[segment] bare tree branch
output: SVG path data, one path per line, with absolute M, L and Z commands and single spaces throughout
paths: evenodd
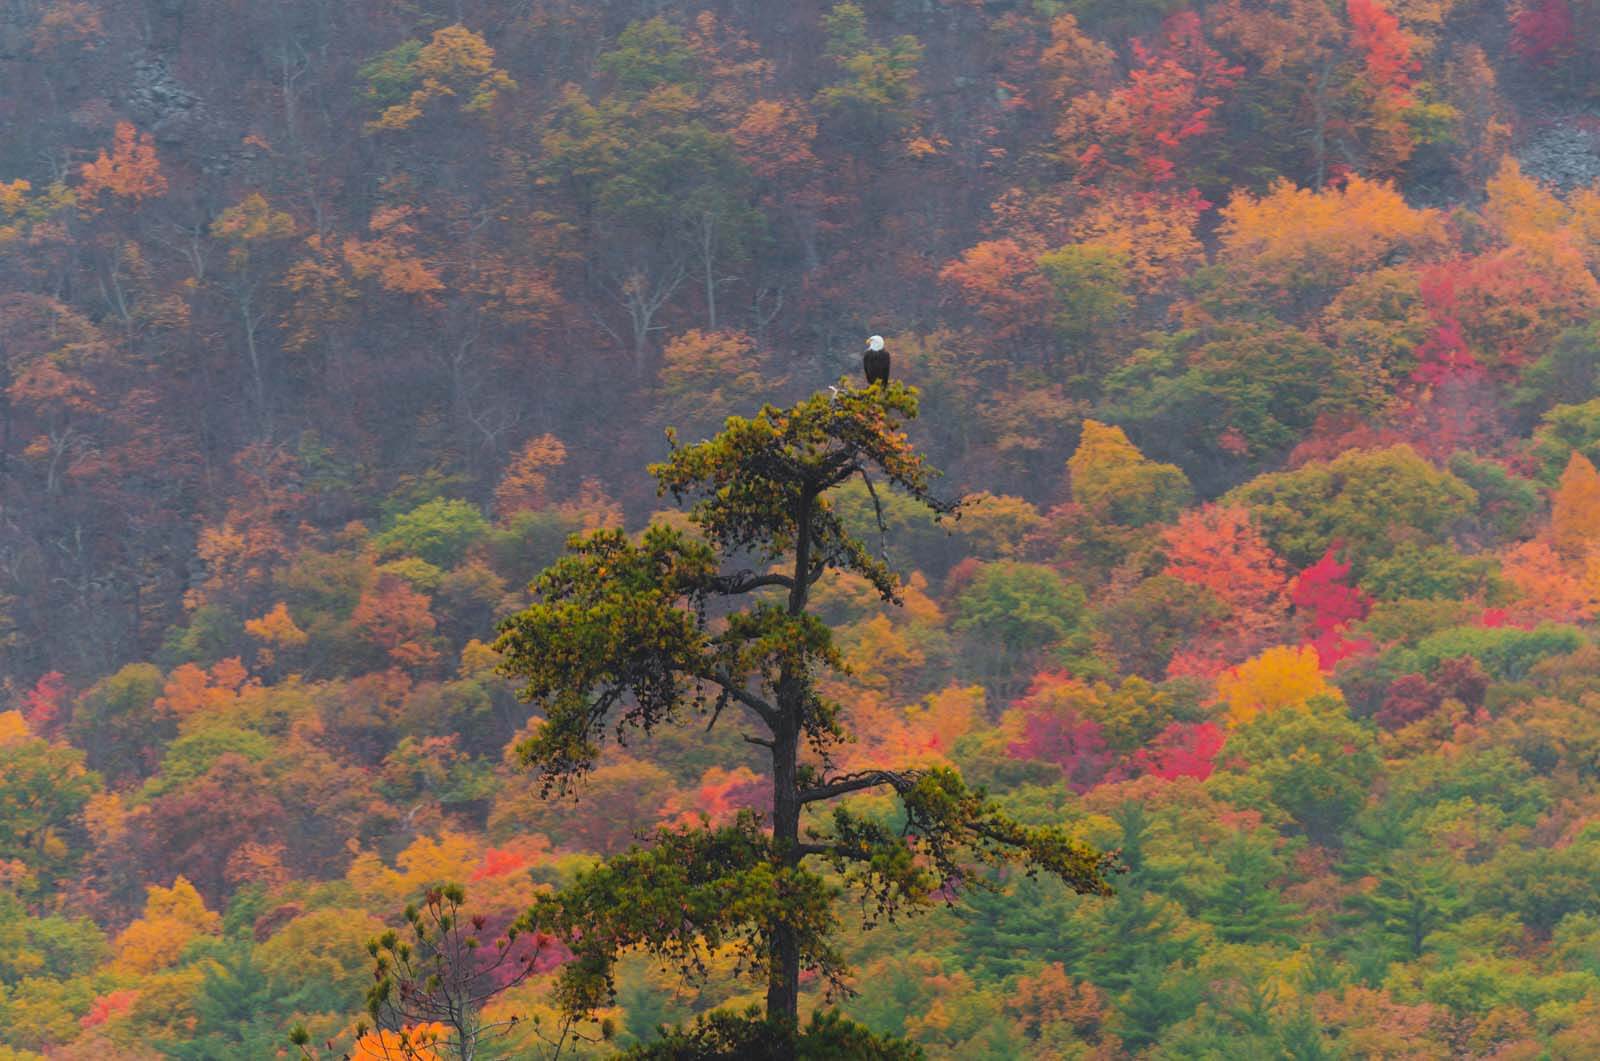
M 734 575 L 722 576 L 713 583 L 716 591 L 725 595 L 733 595 L 745 593 L 761 588 L 778 587 L 793 590 L 793 580 L 789 575 L 773 572 L 758 575 L 752 572 L 741 572 Z
M 879 770 L 842 775 L 819 785 L 802 790 L 799 795 L 800 803 L 806 804 L 886 785 L 892 786 L 898 791 L 904 791 L 916 782 L 919 771 L 911 770 L 900 772 Z
M 727 695 L 749 708 L 769 726 L 775 724 L 779 717 L 777 709 L 767 701 L 749 692 L 744 686 L 725 671 L 717 671 L 705 677 L 724 690 Z

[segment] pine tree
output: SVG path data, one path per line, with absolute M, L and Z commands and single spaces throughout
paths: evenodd
M 747 741 L 769 751 L 772 814 L 769 823 L 746 811 L 730 825 L 671 828 L 658 833 L 652 846 L 617 855 L 536 904 L 522 926 L 554 934 L 577 954 L 562 972 L 558 996 L 570 1012 L 590 1012 L 610 997 L 615 961 L 625 951 L 642 950 L 692 976 L 704 971 L 708 947 L 733 946 L 766 982 L 766 1017 L 793 1032 L 803 968 L 840 984 L 844 962 L 832 943 L 832 902 L 842 887 L 859 892 L 872 921 L 936 902 L 948 889 L 978 882 L 974 868 L 1016 860 L 1056 875 L 1078 891 L 1108 893 L 1103 856 L 1058 828 L 1025 828 L 945 767 L 833 772 L 831 751 L 848 734 L 845 707 L 824 697 L 817 679 L 841 664 L 831 628 L 809 610 L 813 586 L 833 570 L 863 577 L 886 603 L 898 599 L 899 578 L 840 518 L 829 495 L 854 478 L 896 487 L 936 512 L 951 510 L 930 493 L 930 472 L 900 428 L 916 411 L 915 392 L 896 385 L 813 396 L 785 410 L 767 406 L 751 419 L 735 417 L 710 441 L 674 448 L 668 460 L 651 468 L 662 492 L 688 504 L 693 532 L 656 522 L 635 539 L 608 529 L 574 539 L 567 554 L 534 583 L 535 604 L 504 623 L 499 644 L 505 674 L 522 680 L 521 696 L 541 713 L 535 732 L 517 751 L 547 793 L 569 789 L 596 765 L 607 730 L 647 735 L 657 727 L 740 718 Z M 902 822 L 892 824 L 839 805 L 824 817 L 820 808 L 844 796 L 883 789 L 898 797 Z
M 954 911 L 962 924 L 961 951 L 973 968 L 996 980 L 1019 973 L 1044 963 L 1056 962 L 1068 968 L 1080 968 L 1090 942 L 1069 927 L 1075 900 L 1051 881 L 1017 874 L 1001 890 L 973 890 Z
M 312 1008 L 316 1000 L 295 997 L 256 963 L 249 940 L 240 940 L 224 945 L 206 966 L 194 1006 L 198 1018 L 193 1035 L 183 1041 L 163 1045 L 166 1055 L 185 1061 L 211 1061 L 216 1058 L 270 1058 L 280 1054 L 283 1043 L 283 1027 L 287 1018 L 299 1008 Z
M 1437 929 L 1451 922 L 1464 904 L 1448 867 L 1435 860 L 1404 852 L 1389 854 L 1373 875 L 1372 887 L 1348 898 L 1347 905 L 1359 920 L 1382 938 L 1400 960 L 1415 960 L 1425 953 L 1429 936 Z
M 1159 1041 L 1166 1029 L 1190 1016 L 1202 998 L 1201 983 L 1194 973 L 1186 970 L 1172 972 L 1155 957 L 1147 956 L 1138 960 L 1129 972 L 1127 988 L 1116 1001 L 1116 1030 L 1129 1052 L 1134 1053 Z
M 1284 898 L 1273 882 L 1286 875 L 1283 862 L 1273 851 L 1268 839 L 1240 832 L 1226 840 L 1219 851 L 1224 876 L 1205 892 L 1200 918 L 1216 927 L 1219 938 L 1231 943 L 1293 945 L 1301 922 L 1298 905 Z

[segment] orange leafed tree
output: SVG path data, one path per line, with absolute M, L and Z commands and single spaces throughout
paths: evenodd
M 540 509 L 547 503 L 548 473 L 566 462 L 567 452 L 563 443 L 553 435 L 548 433 L 527 441 L 508 466 L 495 490 L 493 511 L 502 519 L 518 511 Z
M 1502 559 L 1502 577 L 1516 592 L 1516 599 L 1511 610 L 1512 615 L 1523 620 L 1588 621 L 1600 612 L 1600 548 L 1590 547 L 1587 556 L 1573 560 L 1566 559 L 1543 541 L 1523 542 L 1509 551 Z
M 360 599 L 351 616 L 351 622 L 371 642 L 384 650 L 395 663 L 404 666 L 425 666 L 438 660 L 438 652 L 432 641 L 437 622 L 430 609 L 430 598 L 414 589 L 401 578 L 385 574 Z
M 445 1055 L 438 1050 L 438 1045 L 448 1036 L 447 1027 L 439 1022 L 408 1027 L 398 1031 L 383 1029 L 368 1031 L 354 1045 L 353 1061 L 443 1061 Z
M 1209 590 L 1230 606 L 1233 626 L 1255 630 L 1280 622 L 1287 610 L 1289 577 L 1285 563 L 1270 547 L 1252 522 L 1248 511 L 1236 506 L 1208 505 L 1182 514 L 1175 525 L 1162 533 L 1168 561 L 1165 573 Z
M 980 686 L 952 685 L 931 694 L 918 704 L 908 708 L 905 714 L 913 752 L 928 755 L 948 755 L 961 738 L 982 726 L 984 717 L 984 693 Z
M 741 158 L 758 179 L 769 181 L 790 180 L 813 173 L 819 162 L 812 149 L 817 133 L 816 121 L 800 102 L 764 99 L 754 101 L 736 126 L 732 128 L 731 135 Z
M 1089 982 L 1075 979 L 1068 974 L 1060 962 L 1045 965 L 1038 973 L 1018 977 L 1014 995 L 1007 1007 L 1030 1036 L 1037 1036 L 1051 1028 L 1070 1028 L 1075 1040 L 1100 1044 L 1100 1048 L 1085 1058 L 1113 1057 L 1121 1043 L 1105 1029 L 1109 1023 L 1110 1009 L 1105 994 Z
M 376 279 L 382 289 L 399 294 L 420 297 L 426 304 L 434 293 L 444 290 L 446 286 L 437 271 L 413 251 L 411 241 L 417 230 L 411 219 L 417 212 L 406 206 L 378 209 L 371 217 L 369 226 L 376 238 L 369 240 L 346 239 L 341 247 L 346 261 L 356 279 Z
M 184 720 L 192 717 L 221 714 L 236 701 L 239 692 L 249 676 L 238 658 L 230 658 L 218 662 L 209 670 L 193 664 L 184 664 L 173 670 L 160 698 L 153 704 L 156 710 Z
M 83 165 L 80 170 L 85 201 L 91 201 L 103 192 L 136 202 L 164 194 L 168 183 L 161 171 L 153 137 L 148 133 L 139 133 L 131 123 L 119 122 L 115 129 L 113 149 L 109 155 L 103 149 L 94 161 Z
M 979 243 L 965 251 L 960 258 L 946 265 L 940 273 L 940 279 L 952 288 L 992 327 L 990 337 L 995 341 L 1014 340 L 1048 318 L 1051 290 L 1037 263 L 1037 254 L 1010 237 Z

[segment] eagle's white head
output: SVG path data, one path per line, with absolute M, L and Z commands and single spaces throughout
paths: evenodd
M 885 345 L 885 341 L 881 335 L 873 335 L 868 340 L 868 349 L 874 352 L 882 351 Z

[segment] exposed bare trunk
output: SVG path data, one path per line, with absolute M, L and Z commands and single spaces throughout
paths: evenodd
M 799 866 L 801 858 L 799 823 L 801 808 L 798 769 L 798 756 L 807 691 L 805 675 L 783 669 L 777 687 L 778 721 L 774 728 L 772 748 L 774 791 L 773 835 L 775 856 L 780 870 L 791 871 Z M 799 940 L 794 926 L 779 919 L 769 926 L 770 964 L 766 1006 L 768 1020 L 784 1020 L 793 1025 L 798 1022 Z M 810 587 L 811 515 L 816 498 L 807 490 L 798 501 L 795 561 L 788 606 L 790 616 L 802 615 L 806 609 Z

